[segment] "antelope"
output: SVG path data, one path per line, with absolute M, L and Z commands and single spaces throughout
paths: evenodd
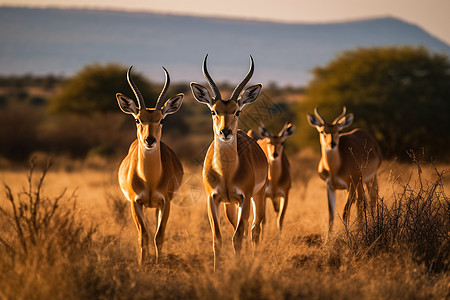
M 268 165 L 263 151 L 250 137 L 238 129 L 238 121 L 241 110 L 247 105 L 255 101 L 259 95 L 263 84 L 256 84 L 246 88 L 241 96 L 242 91 L 254 73 L 254 64 L 252 56 L 250 69 L 244 79 L 237 85 L 229 99 L 223 99 L 217 86 L 207 71 L 207 54 L 203 62 L 203 73 L 213 93 L 212 98 L 207 88 L 195 82 L 191 82 L 191 89 L 195 99 L 199 102 L 208 105 L 212 116 L 214 138 L 208 149 L 203 166 L 203 181 L 207 196 L 207 203 L 208 215 L 213 237 L 214 269 L 218 266 L 222 243 L 218 213 L 220 203 L 223 203 L 227 218 L 234 228 L 234 234 L 232 240 L 235 254 L 239 254 L 241 250 L 244 232 L 248 226 L 248 221 L 250 210 L 250 204 L 252 201 L 254 214 L 252 226 L 252 243 L 255 247 L 258 242 L 261 230 L 261 223 L 264 218 L 265 209 L 264 204 L 264 194 L 266 186 Z
M 351 125 L 353 121 L 353 114 L 346 114 L 346 107 L 344 106 L 343 111 L 331 124 L 327 123 L 323 117 L 321 117 L 316 106 L 314 113 L 316 115 L 308 114 L 307 119 L 310 125 L 316 128 L 319 133 L 320 137 L 321 150 L 322 156 L 318 166 L 318 172 L 320 176 L 327 184 L 328 207 L 329 213 L 329 231 L 331 231 L 333 224 L 336 198 L 335 189 L 345 189 L 348 193 L 343 215 L 344 224 L 348 227 L 351 206 L 357 199 L 358 219 L 361 220 L 363 211 L 365 207 L 365 197 L 363 183 L 365 184 L 369 192 L 371 209 L 375 206 L 378 195 L 377 171 L 382 161 L 382 156 L 378 145 L 374 138 L 366 132 L 360 129 L 356 129 L 347 133 L 338 133 L 343 129 Z
M 120 165 L 118 173 L 118 179 L 121 190 L 131 204 L 131 213 L 138 232 L 138 240 L 140 253 L 139 258 L 139 264 L 149 259 L 149 234 L 143 210 L 148 207 L 155 208 L 156 228 L 154 239 L 156 262 L 157 264 L 161 254 L 166 226 L 170 211 L 170 202 L 182 182 L 183 172 L 182 166 L 174 151 L 161 141 L 162 127 L 166 116 L 175 113 L 181 107 L 183 96 L 182 92 L 165 101 L 165 96 L 170 84 L 170 78 L 167 70 L 163 67 L 166 77 L 164 86 L 157 100 L 155 108 L 147 108 L 142 95 L 132 79 L 131 74 L 132 65 L 127 71 L 127 80 L 138 102 L 138 109 L 134 101 L 120 93 L 116 94 L 119 107 L 124 113 L 132 115 L 135 119 L 137 130 L 137 139 L 130 145 L 128 153 Z
M 295 126 L 289 123 L 284 125 L 284 126 L 279 133 L 275 135 L 269 132 L 264 126 L 260 126 L 257 133 L 250 131 L 249 130 L 248 135 L 254 138 L 263 150 L 266 156 L 268 163 L 268 183 L 265 192 L 265 199 L 271 198 L 274 209 L 277 214 L 277 227 L 280 234 L 281 232 L 288 202 L 288 195 L 291 187 L 290 166 L 288 159 L 284 151 L 284 144 L 287 138 L 293 135 L 295 130 Z

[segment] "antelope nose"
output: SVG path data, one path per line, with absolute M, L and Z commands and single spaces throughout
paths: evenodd
M 332 149 L 334 149 L 337 144 L 333 141 L 332 140 L 331 144 L 330 144 Z
M 146 144 L 150 147 L 151 147 L 155 144 L 156 140 L 154 137 L 147 137 L 145 140 Z
M 226 138 L 230 135 L 232 134 L 232 130 L 228 128 L 225 128 L 221 130 L 221 134 Z
M 273 158 L 275 158 L 275 159 L 280 155 L 276 152 L 273 153 Z

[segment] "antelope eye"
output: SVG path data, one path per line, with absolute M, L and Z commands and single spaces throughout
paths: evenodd
M 161 119 L 159 123 L 161 125 L 163 125 L 165 120 L 166 119 Z
M 235 114 L 236 118 L 237 117 L 240 115 L 240 111 L 238 110 Z
M 212 116 L 216 116 L 218 114 L 213 110 L 212 109 L 211 114 Z
M 136 118 L 135 120 L 137 124 L 140 124 L 140 120 Z

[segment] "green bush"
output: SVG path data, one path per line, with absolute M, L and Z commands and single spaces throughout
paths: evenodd
M 95 64 L 86 66 L 63 85 L 62 89 L 55 97 L 51 99 L 50 107 L 50 111 L 55 113 L 68 112 L 83 114 L 95 111 L 118 111 L 118 106 L 115 98 L 115 94 L 120 92 L 133 99 L 135 98 L 129 86 L 126 78 L 127 68 L 116 64 L 110 64 L 104 65 Z M 148 106 L 154 105 L 158 96 L 160 87 L 156 88 L 140 74 L 134 71 L 133 74 L 133 80 L 136 84 L 144 97 Z
M 304 129 L 300 135 L 300 140 L 303 144 L 318 145 L 317 133 L 308 127 L 305 116 L 317 106 L 324 117 L 330 121 L 341 112 L 343 105 L 347 106 L 348 111 L 355 114 L 354 127 L 364 128 L 373 134 L 379 142 L 385 157 L 408 158 L 407 150 L 424 148 L 426 154 L 435 158 L 450 159 L 447 149 L 449 145 L 448 133 L 450 129 L 450 120 L 444 112 L 450 111 L 450 61 L 446 55 L 433 53 L 423 48 L 406 47 L 397 47 L 363 48 L 344 52 L 326 65 L 313 70 L 314 77 L 307 88 L 306 100 L 300 104 L 297 111 L 298 123 Z

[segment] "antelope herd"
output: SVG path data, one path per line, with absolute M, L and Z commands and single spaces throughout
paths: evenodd
M 290 165 L 284 149 L 285 140 L 294 134 L 295 125 L 286 123 L 278 134 L 273 134 L 263 126 L 245 133 L 238 128 L 239 114 L 245 106 L 256 101 L 262 89 L 262 83 L 246 87 L 254 72 L 254 61 L 250 55 L 250 69 L 242 81 L 236 86 L 229 99 L 223 99 L 218 87 L 208 72 L 206 55 L 203 62 L 203 73 L 212 91 L 212 96 L 206 87 L 192 81 L 190 85 L 194 98 L 199 102 L 207 105 L 211 112 L 214 137 L 206 154 L 203 165 L 203 182 L 207 197 L 207 210 L 213 238 L 214 268 L 219 264 L 222 245 L 220 226 L 219 209 L 222 202 L 227 219 L 235 229 L 232 240 L 234 251 L 237 255 L 241 252 L 243 240 L 249 226 L 249 216 L 252 209 L 251 241 L 254 249 L 260 240 L 265 217 L 266 198 L 270 198 L 277 216 L 277 227 L 281 234 L 291 183 Z M 154 239 L 156 262 L 160 259 L 166 226 L 170 211 L 170 202 L 182 183 L 183 167 L 173 150 L 161 141 L 162 128 L 165 117 L 178 111 L 184 95 L 180 93 L 165 101 L 165 96 L 170 84 L 170 76 L 164 67 L 166 81 L 154 108 L 146 108 L 143 97 L 131 77 L 131 66 L 127 73 L 127 80 L 136 98 L 138 107 L 133 100 L 119 93 L 115 94 L 120 108 L 124 113 L 132 115 L 136 120 L 137 138 L 131 145 L 119 168 L 118 179 L 121 190 L 130 203 L 132 215 L 137 229 L 140 250 L 139 263 L 149 260 L 149 232 L 144 213 L 145 207 L 155 208 L 156 228 Z M 381 153 L 374 137 L 359 128 L 347 133 L 339 132 L 353 123 L 353 114 L 346 114 L 345 106 L 342 113 L 331 123 L 327 123 L 316 108 L 313 114 L 307 114 L 307 120 L 319 133 L 322 156 L 318 168 L 319 177 L 327 183 L 330 232 L 333 224 L 336 199 L 335 189 L 346 189 L 348 195 L 343 214 L 344 223 L 348 226 L 351 206 L 356 200 L 358 221 L 366 208 L 363 184 L 367 187 L 370 197 L 369 209 L 374 207 L 378 195 L 377 172 L 382 160 Z

